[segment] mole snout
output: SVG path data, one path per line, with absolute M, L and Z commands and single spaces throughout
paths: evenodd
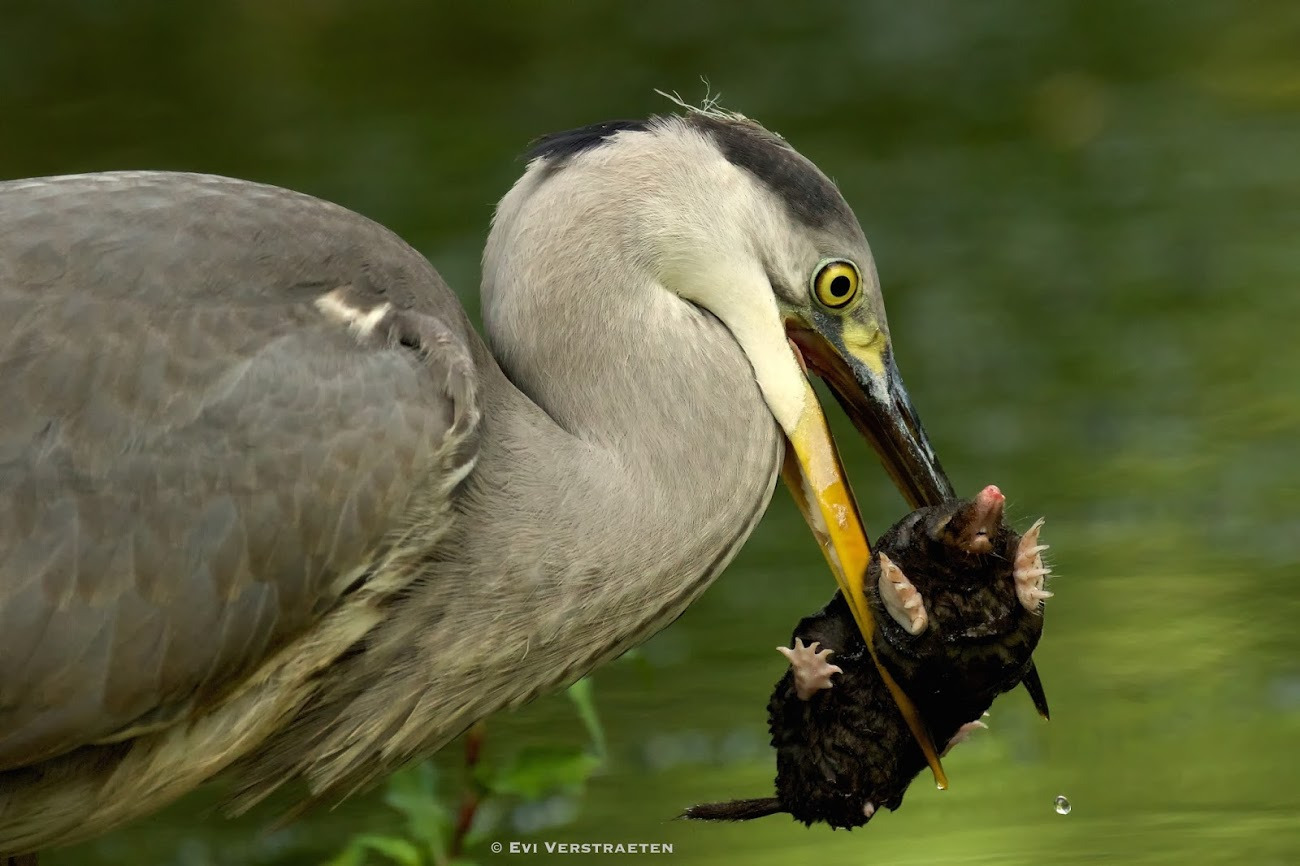
M 996 485 L 988 485 L 973 500 L 960 504 L 948 520 L 945 535 L 949 542 L 967 554 L 986 554 L 994 551 L 997 532 L 1002 523 L 1006 498 Z
M 975 508 L 976 513 L 973 521 L 974 536 L 966 548 L 970 553 L 986 553 L 993 549 L 990 537 L 997 526 L 1001 523 L 1006 499 L 996 485 L 989 485 L 976 497 Z

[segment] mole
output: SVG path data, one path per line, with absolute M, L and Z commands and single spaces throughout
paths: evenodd
M 981 720 L 996 696 L 1024 681 L 1040 713 L 1047 718 L 1047 705 L 1031 656 L 1042 633 L 1046 575 L 1039 542 L 1041 518 L 1022 537 L 1004 523 L 1004 494 L 991 484 L 970 500 L 954 500 L 912 512 L 880 536 L 871 558 L 864 590 L 877 625 L 873 642 L 879 659 L 914 702 L 936 745 L 946 753 L 985 723 Z M 865 825 L 880 808 L 898 809 L 909 784 L 927 763 L 877 669 L 845 599 L 839 592 L 821 611 L 800 621 L 788 647 L 777 648 L 791 662 L 768 703 L 769 726 L 777 757 L 776 797 L 693 805 L 682 817 L 700 820 L 745 820 L 786 812 L 807 825 L 822 821 L 837 829 Z

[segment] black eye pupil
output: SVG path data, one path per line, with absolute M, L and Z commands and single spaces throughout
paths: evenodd
M 841 274 L 833 278 L 830 284 L 830 291 L 832 296 L 838 298 L 842 298 L 848 295 L 851 290 L 852 285 L 849 277 Z

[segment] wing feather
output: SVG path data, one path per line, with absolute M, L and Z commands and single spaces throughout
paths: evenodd
M 475 338 L 454 298 L 425 260 L 387 230 L 344 209 L 284 190 L 193 174 L 134 173 L 0 183 L 0 322 L 11 323 L 0 338 L 0 770 L 22 766 L 173 719 L 254 672 L 271 653 L 311 627 L 336 601 L 351 577 L 382 549 L 418 490 L 472 460 L 476 418 L 468 342 Z M 387 310 L 388 325 L 364 334 L 322 314 L 317 299 L 342 292 L 351 304 Z M 412 330 L 438 333 L 438 349 L 405 346 L 393 334 Z M 454 437 L 465 457 L 449 470 L 444 450 Z

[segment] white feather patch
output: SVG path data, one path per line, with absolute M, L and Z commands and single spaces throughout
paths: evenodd
M 368 337 L 391 308 L 391 304 L 386 302 L 367 310 L 350 305 L 344 298 L 346 287 L 333 290 L 315 300 L 315 306 L 327 317 L 335 321 L 347 325 L 358 337 Z

